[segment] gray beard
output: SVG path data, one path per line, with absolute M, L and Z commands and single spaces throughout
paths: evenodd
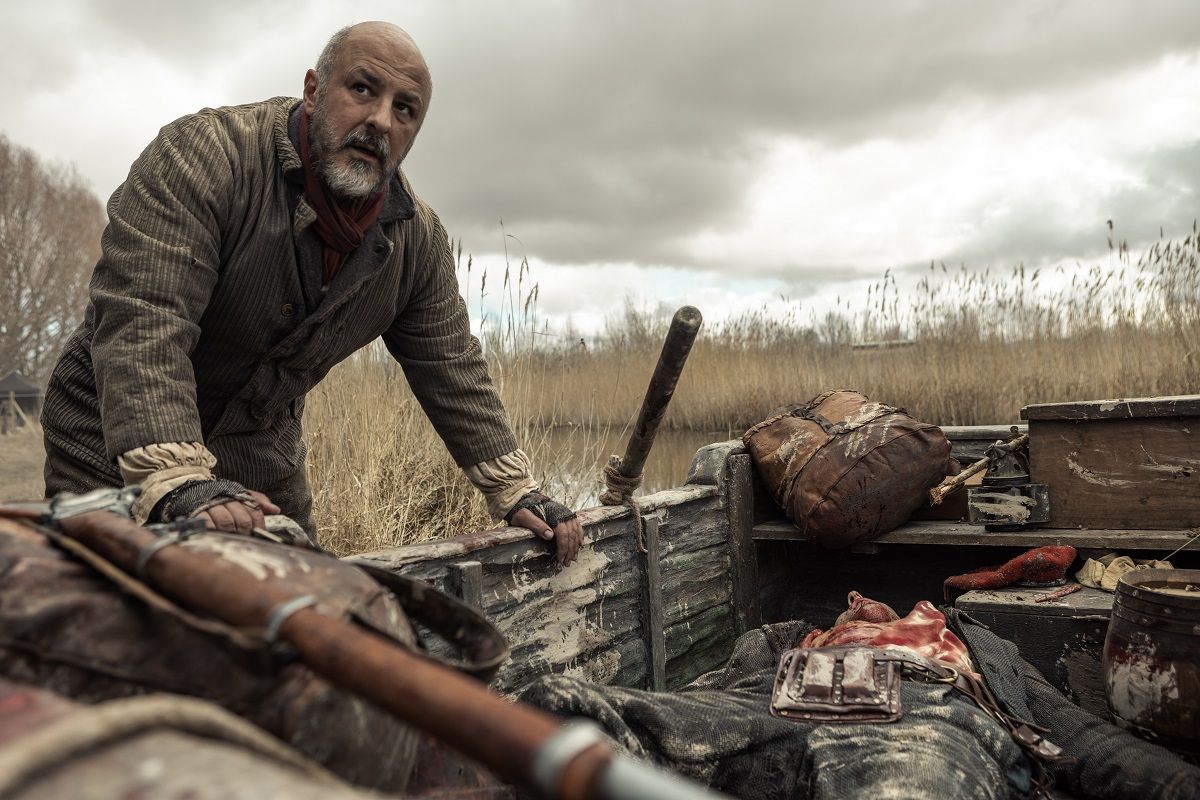
M 376 193 L 384 189 L 399 164 L 385 160 L 381 171 L 367 163 L 352 158 L 347 166 L 338 165 L 328 156 L 340 148 L 331 133 L 325 129 L 321 98 L 318 94 L 315 110 L 310 120 L 310 146 L 316 170 L 321 179 L 335 196 L 344 199 L 359 199 Z
M 357 199 L 371 195 L 381 190 L 386 182 L 387 175 L 380 176 L 378 172 L 368 164 L 352 160 L 348 166 L 343 166 L 317 156 L 317 172 L 334 195 L 346 199 Z

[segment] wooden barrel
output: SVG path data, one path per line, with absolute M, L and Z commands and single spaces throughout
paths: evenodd
M 1129 571 L 1119 579 L 1105 643 L 1102 666 L 1108 703 L 1118 722 L 1174 747 L 1200 751 L 1200 570 L 1153 570 Z

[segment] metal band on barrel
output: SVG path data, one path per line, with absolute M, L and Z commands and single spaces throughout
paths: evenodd
M 596 744 L 604 741 L 603 733 L 598 725 L 589 721 L 575 720 L 563 725 L 537 752 L 531 770 L 534 784 L 545 797 L 557 797 L 557 786 L 565 768 L 576 756 Z
M 315 595 L 303 595 L 276 605 L 268 615 L 264 635 L 264 640 L 269 643 L 273 643 L 277 640 L 279 632 L 283 624 L 294 614 L 299 611 L 317 604 L 318 600 Z
M 180 531 L 173 532 L 163 535 L 141 549 L 138 554 L 135 567 L 135 571 L 138 578 L 144 581 L 148 578 L 146 572 L 150 559 L 161 550 L 169 546 L 183 542 L 199 531 L 195 529 L 185 529 Z

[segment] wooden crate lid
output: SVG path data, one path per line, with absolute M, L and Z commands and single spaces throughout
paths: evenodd
M 1021 411 L 1021 418 L 1025 420 L 1085 420 L 1130 419 L 1160 417 L 1200 416 L 1200 395 L 1160 397 L 1040 404 L 1025 406 Z
M 1039 600 L 1056 591 L 1055 588 L 1011 588 L 970 591 L 957 598 L 953 607 L 969 612 L 1036 614 L 1047 617 L 1109 615 L 1115 600 L 1112 593 L 1085 587 L 1071 594 L 1048 601 Z

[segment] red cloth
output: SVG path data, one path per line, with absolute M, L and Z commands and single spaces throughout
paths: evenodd
M 1047 546 L 1033 549 L 999 566 L 985 567 L 962 575 L 952 576 L 944 581 L 944 591 L 947 599 L 972 590 L 998 588 L 1008 586 L 1019 581 L 1047 582 L 1062 579 L 1077 556 L 1075 548 L 1068 546 Z
M 351 201 L 338 200 L 319 177 L 311 160 L 309 141 L 309 113 L 301 108 L 300 129 L 300 154 L 304 170 L 306 199 L 316 213 L 315 231 L 323 243 L 323 283 L 328 285 L 341 267 L 349 253 L 360 245 L 366 233 L 376 222 L 384 204 L 386 191 Z
M 834 627 L 826 632 L 815 630 L 809 633 L 801 643 L 801 647 L 827 647 L 849 645 L 907 649 L 927 658 L 934 659 L 964 672 L 975 673 L 968 650 L 962 640 L 947 628 L 945 616 L 927 601 L 919 601 L 907 616 L 901 619 L 886 605 L 864 598 L 856 592 L 851 592 L 849 610 L 840 617 Z

